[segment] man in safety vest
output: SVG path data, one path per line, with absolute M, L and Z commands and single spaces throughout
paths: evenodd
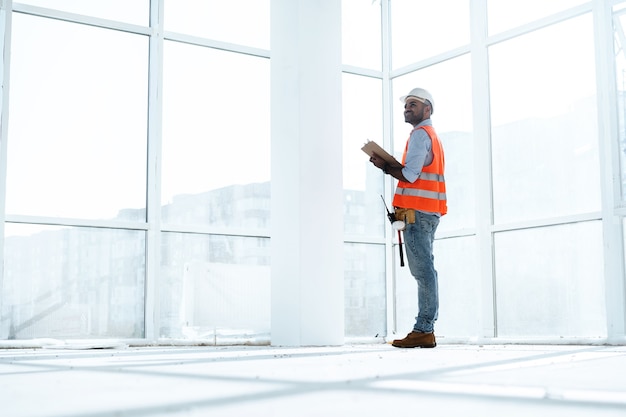
M 438 316 L 438 276 L 434 266 L 433 245 L 435 233 L 441 216 L 445 215 L 447 211 L 445 183 L 444 178 L 444 152 L 440 141 L 432 125 L 430 118 L 434 111 L 434 100 L 429 92 L 421 88 L 415 88 L 400 100 L 404 103 L 405 121 L 413 126 L 403 154 L 401 167 L 392 167 L 376 154 L 369 159 L 373 164 L 398 180 L 393 202 L 396 218 L 405 222 L 404 236 L 409 270 L 417 281 L 418 295 L 418 314 L 412 331 L 403 339 L 393 340 L 392 345 L 396 347 L 411 348 L 417 347 L 426 348 L 435 347 L 434 323 Z

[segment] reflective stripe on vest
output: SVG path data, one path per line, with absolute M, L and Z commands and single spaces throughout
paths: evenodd
M 443 193 L 436 191 L 429 191 L 421 189 L 405 188 L 400 188 L 396 190 L 396 194 L 407 196 L 411 196 L 427 198 L 439 200 L 446 200 L 446 194 L 444 191 Z
M 393 201 L 394 207 L 408 208 L 428 212 L 439 213 L 443 215 L 447 213 L 446 192 L 444 173 L 444 168 L 445 164 L 443 150 L 440 142 L 432 126 L 420 126 L 419 129 L 424 129 L 432 141 L 433 159 L 430 165 L 423 168 L 417 180 L 413 183 L 399 181 L 396 190 Z M 405 163 L 410 136 L 402 158 L 402 163 Z

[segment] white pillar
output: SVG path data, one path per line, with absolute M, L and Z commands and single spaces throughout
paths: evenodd
M 474 159 L 475 171 L 474 175 L 476 195 L 476 239 L 478 262 L 480 273 L 480 307 L 479 324 L 480 338 L 491 339 L 497 336 L 497 321 L 494 296 L 495 270 L 493 236 L 491 229 L 493 222 L 493 200 L 491 154 L 491 132 L 489 90 L 489 62 L 487 42 L 487 0 L 474 0 L 471 4 L 471 38 L 472 45 L 471 54 L 473 87 L 478 93 L 473 95 L 473 108 L 482 110 L 474 112 L 474 134 L 475 138 Z
M 271 196 L 272 200 L 271 267 L 271 341 L 272 345 L 300 346 L 341 345 L 344 341 L 343 192 L 342 173 L 341 78 L 341 2 L 329 0 L 271 0 L 271 123 L 272 147 Z
M 0 2 L 0 46 L 3 59 L 0 63 L 0 172 L 0 265 L 4 265 L 4 251 L 6 208 L 5 204 L 6 198 L 6 189 L 8 137 L 9 102 L 10 56 L 12 17 L 12 1 Z M 0 288 L 2 288 L 4 277 L 4 268 L 0 268 Z M 3 311 L 2 307 L 2 297 L 0 297 L 0 311 Z
M 620 156 L 618 121 L 616 85 L 615 62 L 613 43 L 612 9 L 610 4 L 601 0 L 594 0 L 594 28 L 596 40 L 595 46 L 598 95 L 598 120 L 601 175 L 603 244 L 606 305 L 607 339 L 609 343 L 623 343 L 626 339 L 626 289 L 624 263 L 624 238 L 622 228 L 623 219 L 616 212 L 615 208 L 619 206 L 621 197 Z

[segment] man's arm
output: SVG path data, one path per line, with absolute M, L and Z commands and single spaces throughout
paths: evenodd
M 379 156 L 375 154 L 369 159 L 372 163 L 384 172 L 401 181 L 412 183 L 418 179 L 423 167 L 432 162 L 432 145 L 429 135 L 422 129 L 417 129 L 412 132 L 405 161 L 405 166 L 401 167 L 391 167 Z M 405 176 L 405 172 L 411 178 L 409 179 Z

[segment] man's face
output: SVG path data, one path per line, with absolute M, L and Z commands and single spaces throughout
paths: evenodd
M 404 109 L 405 122 L 409 123 L 415 126 L 422 122 L 424 120 L 429 117 L 426 114 L 427 105 L 414 97 L 410 97 L 406 99 Z

